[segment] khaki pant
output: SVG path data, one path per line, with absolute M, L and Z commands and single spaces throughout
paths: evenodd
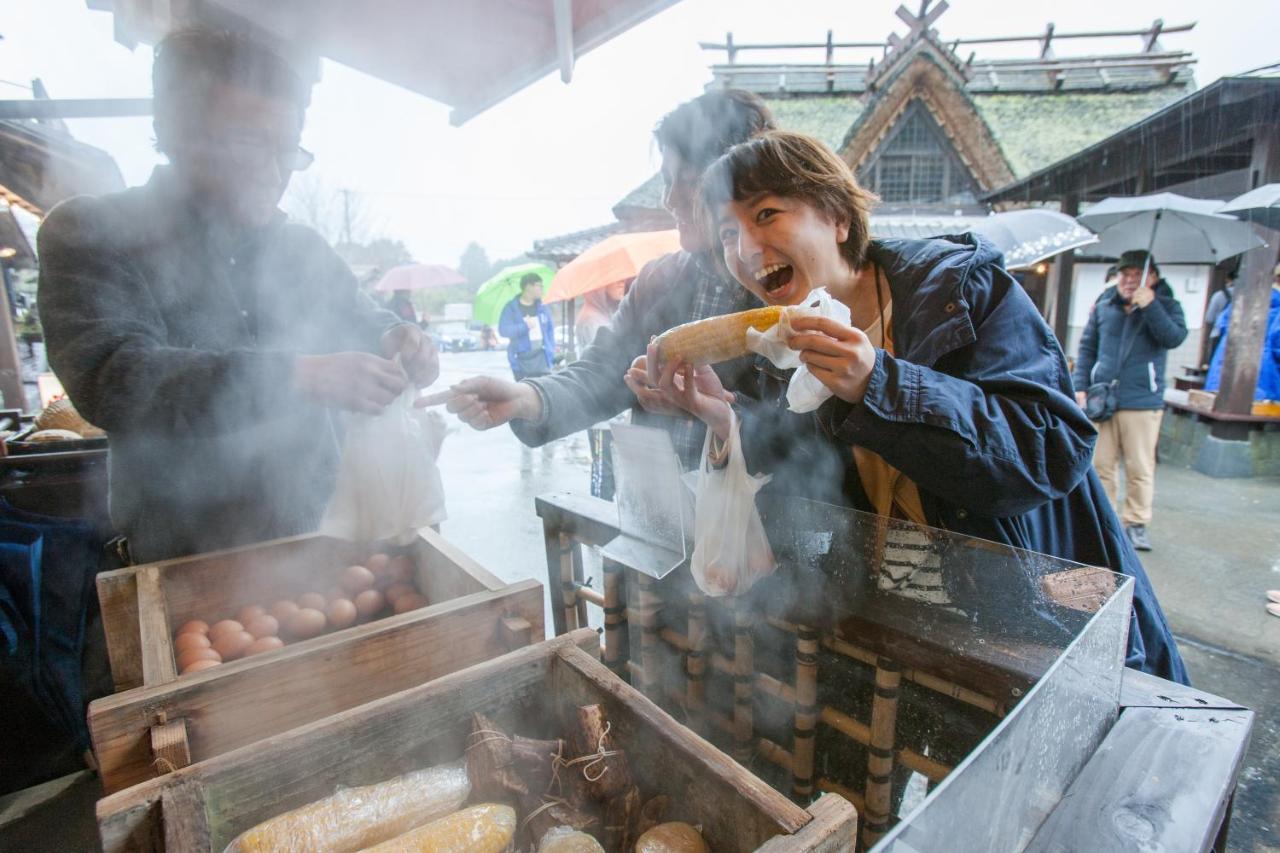
M 1164 410 L 1119 410 L 1110 420 L 1094 423 L 1099 433 L 1094 452 L 1093 464 L 1113 505 L 1119 510 L 1118 491 L 1118 465 L 1123 462 L 1125 469 L 1125 498 L 1121 518 L 1124 525 L 1148 525 L 1151 518 L 1154 487 L 1155 451 Z

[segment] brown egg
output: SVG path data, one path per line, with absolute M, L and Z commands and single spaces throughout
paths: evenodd
M 398 614 L 417 609 L 426 606 L 428 602 L 424 596 L 416 593 L 408 593 L 397 598 L 393 603 L 393 610 Z
M 324 613 L 315 608 L 306 607 L 301 609 L 291 617 L 287 625 L 290 634 L 301 639 L 307 639 L 318 635 L 325 630 L 326 622 Z
M 265 636 L 256 640 L 246 647 L 243 654 L 246 657 L 283 647 L 284 643 L 278 637 L 272 636 Z
M 344 598 L 339 598 L 330 602 L 326 611 L 326 616 L 329 624 L 336 629 L 345 628 L 355 623 L 358 614 L 356 607 L 352 601 Z
M 220 661 L 209 659 L 193 661 L 191 664 L 181 669 L 181 674 L 183 675 L 211 668 L 219 665 Z
M 396 582 L 391 585 L 385 590 L 384 594 L 387 600 L 394 605 L 395 601 L 402 596 L 412 594 L 416 594 L 416 590 L 412 585 L 402 582 Z
M 354 603 L 360 618 L 367 619 L 382 610 L 386 603 L 383 594 L 375 589 L 369 589 L 358 594 L 354 599 Z
M 225 635 L 238 633 L 244 630 L 242 623 L 235 620 L 223 620 L 213 625 L 209 632 L 210 639 L 215 642 L 221 637 Z
M 376 576 L 380 576 L 385 573 L 388 569 L 390 558 L 386 553 L 377 553 L 370 556 L 365 562 L 365 566 Z
M 215 639 L 213 647 L 221 656 L 224 661 L 231 661 L 243 655 L 245 649 L 254 642 L 254 636 L 242 630 L 235 633 L 228 633 Z
M 257 639 L 261 639 L 265 637 L 274 637 L 278 635 L 279 631 L 279 622 L 275 617 L 265 614 L 259 615 L 245 623 L 245 630 Z
M 395 581 L 402 581 L 406 582 L 412 580 L 414 565 L 411 559 L 403 555 L 392 558 L 389 563 L 389 574 L 393 577 Z
M 305 592 L 297 598 L 297 604 L 300 609 L 308 609 L 323 610 L 327 604 L 327 598 L 323 595 L 317 592 Z
M 221 662 L 222 658 L 220 654 L 215 650 L 211 648 L 199 648 L 197 649 L 189 649 L 179 654 L 176 661 L 180 671 L 186 669 L 193 663 L 203 660 L 212 660 L 215 662 Z
M 287 624 L 288 618 L 300 609 L 297 603 L 291 600 L 283 599 L 272 604 L 269 610 L 270 615 L 276 619 L 279 624 Z
M 196 632 L 188 632 L 190 633 L 180 634 L 175 638 L 174 647 L 177 652 L 185 651 L 189 649 L 210 648 L 212 643 L 205 634 Z
M 374 573 L 364 566 L 354 565 L 345 569 L 342 576 L 341 584 L 348 594 L 353 596 L 372 587 L 376 579 Z
M 256 605 L 248 605 L 240 609 L 237 615 L 237 620 L 246 625 L 251 621 L 258 616 L 265 615 L 267 611 L 264 606 Z
M 193 620 L 186 623 L 180 627 L 176 633 L 178 635 L 189 633 L 208 633 L 210 629 L 209 624 L 201 620 Z

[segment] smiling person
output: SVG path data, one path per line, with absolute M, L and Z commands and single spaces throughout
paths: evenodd
M 969 234 L 927 240 L 869 239 L 869 212 L 876 197 L 859 187 L 847 165 L 820 142 L 799 134 L 775 130 L 736 147 L 710 166 L 703 180 L 702 198 L 717 235 L 724 263 L 741 285 L 770 305 L 799 305 L 820 287 L 850 309 L 851 325 L 813 316 L 793 320 L 789 346 L 834 395 L 809 415 L 784 411 L 788 373 L 761 365 L 760 387 L 736 400 L 748 466 L 775 475 L 771 488 L 945 529 L 1132 575 L 1136 585 L 1127 664 L 1181 682 L 1186 673 L 1148 580 L 1090 464 L 1094 430 L 1075 402 L 1063 352 L 1029 299 L 1003 267 L 1001 256 L 985 239 Z M 731 407 L 711 371 L 674 363 L 661 366 L 660 392 L 703 420 L 722 441 L 729 435 Z M 647 359 L 638 359 L 629 374 L 636 379 L 646 376 Z
M 241 34 L 194 30 L 171 34 L 157 46 L 153 70 L 156 141 L 170 165 L 157 168 L 147 185 L 103 197 L 71 199 L 50 212 L 39 233 L 40 303 L 50 363 L 82 415 L 111 435 L 110 507 L 113 524 L 126 538 L 135 560 L 150 561 L 309 531 L 315 527 L 333 486 L 339 446 L 334 411 L 378 413 L 413 383 L 424 387 L 439 374 L 434 347 L 415 325 L 403 324 L 362 295 L 352 273 L 317 232 L 288 222 L 277 207 L 292 174 L 312 160 L 299 144 L 309 89 L 283 59 Z
M 653 133 L 662 157 L 663 204 L 676 221 L 682 250 L 646 264 L 623 297 L 608 328 L 601 328 L 580 359 L 555 374 L 513 382 L 491 377 L 474 377 L 454 386 L 447 406 L 477 430 L 509 423 L 516 436 L 528 446 L 539 446 L 611 418 L 643 400 L 646 409 L 633 408 L 633 422 L 667 429 L 686 467 L 696 464 L 704 438 L 703 425 L 678 408 L 664 405 L 655 390 L 623 378 L 633 359 L 644 352 L 649 339 L 674 325 L 758 306 L 752 294 L 737 287 L 715 263 L 696 213 L 698 179 L 705 167 L 732 146 L 774 126 L 772 116 L 760 97 L 737 89 L 707 93 L 681 105 L 661 119 Z M 716 367 L 729 382 L 748 365 L 745 360 Z

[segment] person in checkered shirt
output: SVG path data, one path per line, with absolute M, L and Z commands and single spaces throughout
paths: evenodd
M 454 385 L 447 406 L 474 428 L 483 430 L 506 424 L 525 445 L 538 446 L 609 419 L 630 408 L 633 423 L 666 428 L 687 471 L 696 467 L 705 435 L 703 424 L 679 410 L 664 408 L 648 388 L 624 384 L 624 375 L 636 356 L 643 355 L 651 338 L 681 323 L 758 307 L 761 303 L 715 262 L 695 211 L 698 181 L 704 168 L 731 147 L 775 126 L 772 116 L 762 99 L 751 93 L 732 89 L 709 92 L 678 107 L 659 121 L 654 133 L 662 157 L 663 203 L 675 219 L 682 250 L 650 262 L 640 272 L 615 313 L 611 328 L 602 329 L 578 361 L 551 375 L 514 382 L 492 377 L 472 377 Z M 737 387 L 743 372 L 751 369 L 752 360 L 745 358 L 715 366 L 726 387 Z

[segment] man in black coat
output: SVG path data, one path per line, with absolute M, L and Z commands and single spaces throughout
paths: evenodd
M 1154 489 L 1155 449 L 1162 419 L 1167 352 L 1182 343 L 1188 334 L 1183 310 L 1168 283 L 1160 276 L 1158 266 L 1145 250 L 1125 251 L 1117 265 L 1119 274 L 1116 285 L 1105 290 L 1093 307 L 1080 343 L 1073 379 L 1078 400 L 1083 407 L 1086 387 L 1097 383 L 1114 382 L 1118 409 L 1112 418 L 1095 424 L 1099 433 L 1094 452 L 1094 466 L 1112 502 L 1119 511 L 1128 536 L 1137 550 L 1152 550 L 1147 527 L 1151 520 Z M 1125 468 L 1125 500 L 1122 509 L 1118 500 L 1118 464 L 1123 461 Z
M 39 233 L 40 301 L 50 363 L 82 415 L 108 432 L 111 442 L 110 501 L 113 524 L 126 538 L 135 561 L 151 561 L 314 530 L 333 487 L 340 444 L 335 415 L 338 410 L 376 414 L 410 386 L 430 384 L 439 372 L 435 349 L 415 325 L 404 324 L 360 293 L 355 277 L 319 234 L 287 221 L 277 208 L 292 173 L 307 166 L 312 156 L 298 146 L 310 90 L 282 58 L 240 34 L 186 30 L 169 36 L 157 48 L 153 73 L 156 141 L 170 162 L 144 186 L 101 197 L 72 199 L 52 210 Z

